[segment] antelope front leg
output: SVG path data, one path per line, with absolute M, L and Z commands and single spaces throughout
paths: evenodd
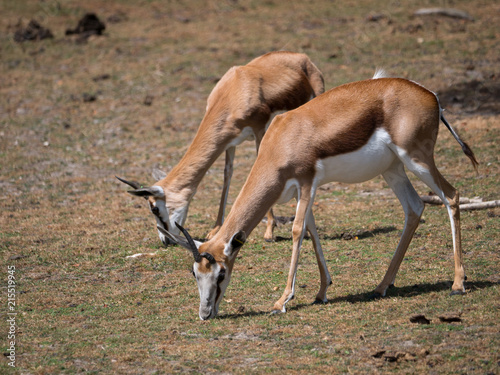
M 233 171 L 233 164 L 235 153 L 236 147 L 231 147 L 226 150 L 225 166 L 224 171 L 224 182 L 217 219 L 214 227 L 207 236 L 207 239 L 211 239 L 219 230 L 223 223 L 224 219 L 225 211 L 229 189 Z
M 275 227 L 277 226 L 272 208 L 267 212 L 267 223 L 266 230 L 264 236 L 265 241 L 268 242 L 272 242 L 274 239 L 273 232 Z
M 294 296 L 294 292 L 298 261 L 302 242 L 306 229 L 306 218 L 310 209 L 311 196 L 310 195 L 310 189 L 306 192 L 304 192 L 304 187 L 299 195 L 305 197 L 299 199 L 292 231 L 293 243 L 292 255 L 286 287 L 284 292 L 280 299 L 274 304 L 273 313 L 286 312 L 285 306 Z
M 264 240 L 267 242 L 271 242 L 275 239 L 274 238 L 273 232 L 275 227 L 277 226 L 272 208 L 267 212 L 266 216 L 267 218 L 267 223 L 266 230 L 264 236 Z M 255 137 L 256 145 L 256 149 L 257 155 L 259 150 L 260 144 L 264 135 L 264 131 L 263 131 L 255 133 L 256 139 Z

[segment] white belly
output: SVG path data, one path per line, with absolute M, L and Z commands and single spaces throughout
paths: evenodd
M 316 187 L 329 182 L 357 183 L 369 180 L 379 175 L 387 170 L 394 160 L 396 156 L 390 149 L 391 140 L 389 134 L 383 129 L 378 129 L 373 134 L 366 145 L 356 151 L 319 160 L 316 164 L 316 170 L 315 185 Z
M 283 204 L 289 201 L 293 198 L 297 198 L 298 196 L 298 192 L 300 188 L 299 182 L 295 179 L 291 179 L 286 182 L 286 183 L 284 188 L 277 202 L 275 203 L 279 204 Z

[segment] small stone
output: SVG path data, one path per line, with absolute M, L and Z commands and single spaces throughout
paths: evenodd
M 9 260 L 16 260 L 21 259 L 27 257 L 27 256 L 20 254 L 15 254 L 17 255 L 13 255 L 9 257 Z

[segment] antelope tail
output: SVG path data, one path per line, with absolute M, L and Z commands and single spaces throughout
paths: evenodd
M 451 133 L 454 137 L 461 147 L 464 153 L 470 160 L 476 172 L 477 174 L 478 172 L 478 166 L 479 164 L 475 157 L 474 153 L 468 145 L 468 144 L 461 140 L 459 136 L 447 121 L 441 111 L 440 118 L 441 120 Z

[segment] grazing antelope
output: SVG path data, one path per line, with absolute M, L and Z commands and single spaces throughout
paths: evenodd
M 297 109 L 278 116 L 273 121 L 264 137 L 255 163 L 223 226 L 211 240 L 202 244 L 195 243 L 184 229 L 185 241 L 175 235 L 176 240 L 192 252 L 195 260 L 193 273 L 197 281 L 200 297 L 199 317 L 203 320 L 216 316 L 221 299 L 228 285 L 236 256 L 246 239 L 270 207 L 296 197 L 298 202 L 292 231 L 293 249 L 287 283 L 283 295 L 274 305 L 274 312 L 285 312 L 285 304 L 293 298 L 300 247 L 306 231 L 310 233 L 319 268 L 321 283 L 315 302 L 327 302 L 326 291 L 331 282 L 315 225 L 312 209 L 317 187 L 328 182 L 358 183 L 382 175 L 401 203 L 405 214 L 404 230 L 385 276 L 375 290 L 376 295 L 385 296 L 387 288 L 393 284 L 398 270 L 421 217 L 424 205 L 405 173 L 404 165 L 433 190 L 441 199 L 447 208 L 450 220 L 454 251 L 455 273 L 452 294 L 464 294 L 465 271 L 463 267 L 460 232 L 459 194 L 440 173 L 435 165 L 433 155 L 440 120 L 445 124 L 476 169 L 478 164 L 472 151 L 460 138 L 445 119 L 436 95 L 418 84 L 404 79 L 392 78 L 379 78 L 342 85 L 321 95 Z
M 225 151 L 224 181 L 218 214 L 215 226 L 208 236 L 209 239 L 218 231 L 224 220 L 224 214 L 233 167 L 235 148 L 246 139 L 255 138 L 257 150 L 273 115 L 277 112 L 290 110 L 298 107 L 324 91 L 324 82 L 322 74 L 307 56 L 303 54 L 282 51 L 268 53 L 253 60 L 246 65 L 233 67 L 222 77 L 208 97 L 206 111 L 194 140 L 181 160 L 168 175 L 150 187 L 116 177 L 121 181 L 133 187 L 131 194 L 144 197 L 148 200 L 151 212 L 155 215 L 157 226 L 175 234 L 179 234 L 175 221 L 183 226 L 187 216 L 189 205 L 203 177 L 214 162 Z M 265 235 L 265 240 L 272 241 L 275 222 L 270 207 Z M 169 242 L 168 238 L 159 230 L 160 239 L 166 246 Z

